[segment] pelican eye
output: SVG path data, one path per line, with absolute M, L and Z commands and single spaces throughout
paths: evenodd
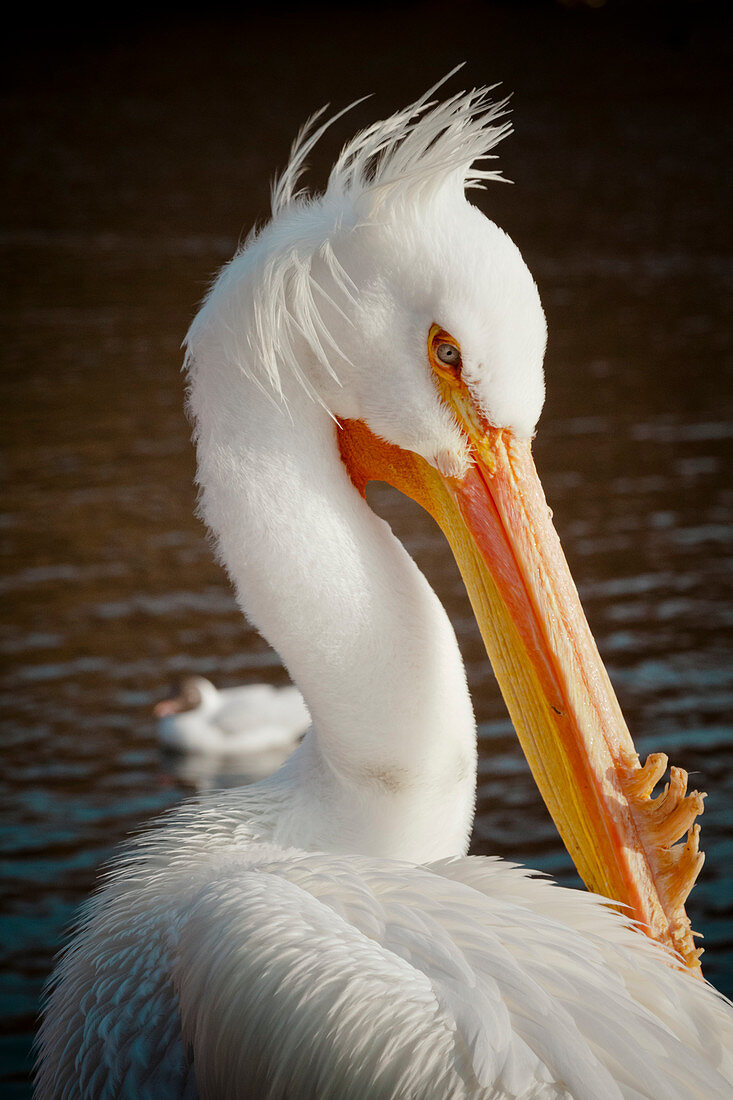
M 445 342 L 438 345 L 435 352 L 437 358 L 443 363 L 450 366 L 455 366 L 459 365 L 461 358 L 460 352 L 458 348 L 452 344 Z
M 440 380 L 452 387 L 460 385 L 462 366 L 461 350 L 457 340 L 447 331 L 436 324 L 432 324 L 428 339 L 428 354 L 431 367 Z

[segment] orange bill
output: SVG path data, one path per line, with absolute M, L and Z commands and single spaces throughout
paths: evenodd
M 663 794 L 651 798 L 653 788 L 666 771 L 667 756 L 653 753 L 642 767 L 588 625 L 535 470 L 529 442 L 489 426 L 477 410 L 459 375 L 437 367 L 436 384 L 472 444 L 473 462 L 463 478 L 444 477 L 420 457 L 376 438 L 362 422 L 345 422 L 339 435 L 342 455 L 354 482 L 363 491 L 367 480 L 384 480 L 413 498 L 431 513 L 448 539 L 460 569 L 499 685 L 537 785 L 567 848 L 588 888 L 624 905 L 648 934 L 679 954 L 688 966 L 699 971 L 699 957 L 683 905 L 704 860 L 698 849 L 699 826 L 693 822 L 704 806 L 702 793 L 686 793 L 687 773 L 675 767 Z M 686 843 L 674 843 L 687 832 Z

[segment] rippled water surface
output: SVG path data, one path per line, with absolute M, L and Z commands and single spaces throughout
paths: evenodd
M 694 927 L 704 934 L 706 976 L 733 993 L 730 521 L 730 391 L 726 384 L 731 271 L 724 235 L 729 220 L 722 142 L 725 62 L 715 27 L 689 20 L 661 31 L 651 23 L 529 5 L 475 8 L 466 3 L 438 60 L 430 39 L 434 8 L 379 9 L 371 18 L 320 12 L 243 26 L 230 19 L 170 23 L 31 46 L 21 41 L 2 108 L 10 139 L 1 262 L 9 290 L 2 316 L 5 501 L 3 513 L 3 768 L 0 810 L 3 850 L 2 1095 L 27 1096 L 28 1052 L 40 991 L 66 927 L 115 844 L 143 821 L 201 787 L 237 779 L 216 764 L 167 758 L 158 749 L 150 708 L 177 675 L 196 670 L 227 686 L 251 680 L 286 682 L 276 655 L 243 621 L 194 513 L 193 460 L 182 402 L 179 344 L 211 274 L 232 252 L 242 231 L 266 212 L 267 182 L 303 117 L 329 99 L 336 106 L 377 89 L 313 159 L 316 180 L 350 130 L 412 98 L 456 60 L 467 59 L 466 82 L 503 80 L 514 91 L 515 134 L 502 156 L 514 188 L 493 187 L 477 201 L 516 238 L 536 276 L 549 318 L 548 399 L 535 447 L 537 463 L 588 615 L 640 751 L 665 751 L 709 793 L 702 830 L 708 863 L 688 905 Z M 440 534 L 417 507 L 377 485 L 370 496 L 425 571 L 451 614 L 468 669 L 481 737 L 478 809 L 472 851 L 504 855 L 575 882 L 569 861 L 533 786 L 490 671 L 454 564 Z

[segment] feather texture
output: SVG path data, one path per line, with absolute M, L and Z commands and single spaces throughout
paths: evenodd
M 174 868 L 164 873 L 150 857 L 125 871 L 125 891 L 114 880 L 97 900 L 84 930 L 65 963 L 66 1015 L 56 1021 L 69 1039 L 61 1057 L 72 1059 L 78 1082 L 63 1092 L 51 1085 L 59 1068 L 47 1060 L 39 1085 L 39 1098 L 126 1096 L 278 1099 L 447 1097 L 486 1100 L 572 1097 L 576 1100 L 724 1100 L 733 1082 L 733 1027 L 727 1003 L 707 985 L 668 964 L 662 950 L 640 935 L 597 897 L 561 888 L 502 861 L 472 858 L 446 860 L 427 866 L 254 845 L 203 859 L 184 848 Z M 45 1032 L 41 1039 L 51 1048 L 55 1037 Z

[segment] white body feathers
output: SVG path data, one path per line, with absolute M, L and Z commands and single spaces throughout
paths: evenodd
M 471 857 L 421 867 L 382 859 L 314 853 L 252 842 L 246 834 L 274 832 L 287 786 L 277 777 L 261 785 L 187 806 L 167 825 L 150 834 L 117 870 L 61 968 L 43 1039 L 48 1049 L 37 1096 L 62 1100 L 205 1098 L 276 1100 L 418 1100 L 557 1100 L 728 1100 L 733 1076 L 731 1008 L 703 982 L 669 967 L 663 952 L 592 895 L 562 889 L 501 861 Z

